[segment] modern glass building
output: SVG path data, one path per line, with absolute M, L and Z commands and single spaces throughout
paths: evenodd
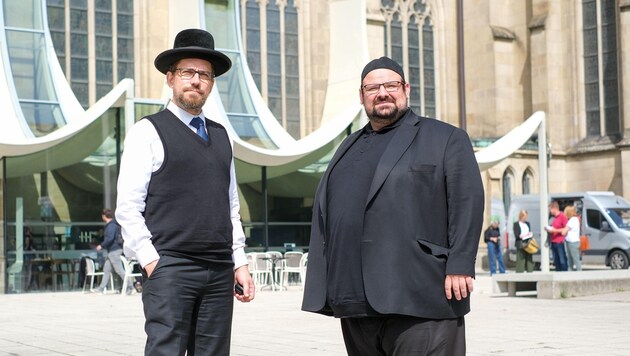
M 151 64 L 150 74 L 136 59 L 137 53 L 148 52 L 157 53 L 172 46 L 172 37 L 184 27 L 166 26 L 160 29 L 164 37 L 160 47 L 144 45 L 136 20 L 142 14 L 151 16 L 150 3 L 130 0 L 108 0 L 37 1 L 3 2 L 2 17 L 4 90 L 10 98 L 11 113 L 3 122 L 0 160 L 2 183 L 2 282 L 5 292 L 75 289 L 81 283 L 78 269 L 82 255 L 94 256 L 94 248 L 102 239 L 103 224 L 100 218 L 102 208 L 115 208 L 117 175 L 126 130 L 145 115 L 160 110 L 168 100 L 168 93 L 154 97 L 140 97 L 141 83 L 157 76 Z M 181 16 L 197 18 L 185 26 L 205 28 L 214 34 L 217 48 L 231 57 L 233 68 L 219 79 L 205 109 L 207 116 L 225 125 L 234 143 L 243 221 L 249 249 L 282 249 L 286 243 L 304 249 L 308 244 L 313 193 L 328 160 L 339 142 L 360 119 L 360 107 L 355 103 L 341 112 L 332 111 L 335 120 L 301 138 L 301 105 L 300 68 L 297 7 L 293 2 L 256 9 L 229 1 L 190 2 L 194 6 L 167 14 L 167 21 Z M 270 25 L 252 27 L 255 18 Z M 246 41 L 242 30 L 250 18 Z M 249 70 L 248 55 L 256 70 Z M 249 43 L 253 48 L 247 53 L 244 43 Z
M 340 140 L 367 122 L 357 97 L 361 70 L 369 60 L 386 54 L 402 64 L 412 89 L 409 104 L 416 113 L 465 127 L 478 149 L 491 144 L 539 110 L 547 113 L 547 130 L 553 153 L 549 169 L 550 191 L 610 190 L 630 198 L 630 108 L 622 105 L 630 83 L 630 14 L 626 2 L 591 0 L 572 2 L 526 0 L 521 2 L 477 1 L 473 7 L 465 2 L 438 0 L 270 0 L 3 0 L 0 12 L 0 98 L 4 114 L 0 119 L 0 293 L 74 289 L 80 283 L 76 268 L 82 255 L 91 254 L 102 237 L 101 209 L 115 208 L 117 172 L 126 132 L 141 117 L 162 109 L 170 96 L 162 75 L 152 66 L 155 55 L 172 46 L 174 35 L 185 27 L 206 28 L 214 35 L 217 48 L 229 55 L 234 67 L 218 79 L 204 110 L 207 116 L 225 125 L 233 141 L 244 226 L 249 249 L 282 249 L 285 243 L 307 248 L 313 193 Z M 537 143 L 533 141 L 482 172 L 487 195 L 508 204 L 512 195 L 538 192 Z

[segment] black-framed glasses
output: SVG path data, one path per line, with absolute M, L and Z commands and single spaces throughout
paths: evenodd
M 363 87 L 362 88 L 365 94 L 371 95 L 375 94 L 379 92 L 381 86 L 383 86 L 386 91 L 389 92 L 397 92 L 404 83 L 405 82 L 397 81 L 389 81 L 389 82 L 374 84 L 369 84 L 363 85 Z
M 208 83 L 214 80 L 214 76 L 213 72 L 193 69 L 194 68 L 175 68 L 174 71 L 179 73 L 180 77 L 185 80 L 189 80 L 193 78 L 195 74 L 198 74 L 201 81 Z

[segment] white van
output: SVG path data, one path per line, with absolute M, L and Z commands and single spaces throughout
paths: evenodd
M 589 239 L 590 249 L 584 252 L 582 263 L 604 264 L 614 269 L 627 269 L 630 264 L 630 203 L 622 197 L 616 195 L 612 192 L 577 192 L 571 193 L 550 194 L 550 199 L 558 202 L 562 211 L 568 205 L 574 205 L 581 218 L 581 235 L 586 235 Z M 508 254 L 511 261 L 516 260 L 516 254 L 514 240 L 513 224 L 517 221 L 520 210 L 525 209 L 528 213 L 528 218 L 535 238 L 541 243 L 540 230 L 539 211 L 540 207 L 538 195 L 522 195 L 512 197 L 507 219 L 508 243 Z M 540 262 L 540 252 L 534 255 L 534 262 Z M 542 242 L 546 241 L 547 236 L 543 237 Z

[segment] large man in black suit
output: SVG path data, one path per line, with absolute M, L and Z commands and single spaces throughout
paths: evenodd
M 417 116 L 408 106 L 410 87 L 399 64 L 385 56 L 367 63 L 361 76 L 360 98 L 370 122 L 362 129 L 349 136 L 340 146 L 321 181 L 315 198 L 307 275 L 302 309 L 340 318 L 346 348 L 349 355 L 465 355 L 464 315 L 469 312 L 477 249 L 479 243 L 484 205 L 484 194 L 479 170 L 469 138 L 464 131 L 440 121 Z

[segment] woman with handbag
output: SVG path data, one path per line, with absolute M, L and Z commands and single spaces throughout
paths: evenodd
M 529 272 L 533 272 L 534 266 L 533 258 L 532 254 L 527 253 L 523 248 L 524 244 L 528 242 L 527 239 L 533 239 L 533 235 L 531 231 L 530 223 L 527 221 L 528 215 L 527 210 L 521 210 L 519 213 L 519 220 L 513 224 L 513 229 L 515 238 L 516 256 L 516 272 L 521 273 L 525 271 Z
M 576 271 L 582 271 L 580 256 L 580 223 L 578 218 L 576 215 L 576 208 L 570 204 L 569 206 L 565 207 L 564 212 L 568 220 L 567 224 L 565 228 L 567 230 L 565 238 L 565 241 L 567 249 L 568 265 L 569 269 Z

